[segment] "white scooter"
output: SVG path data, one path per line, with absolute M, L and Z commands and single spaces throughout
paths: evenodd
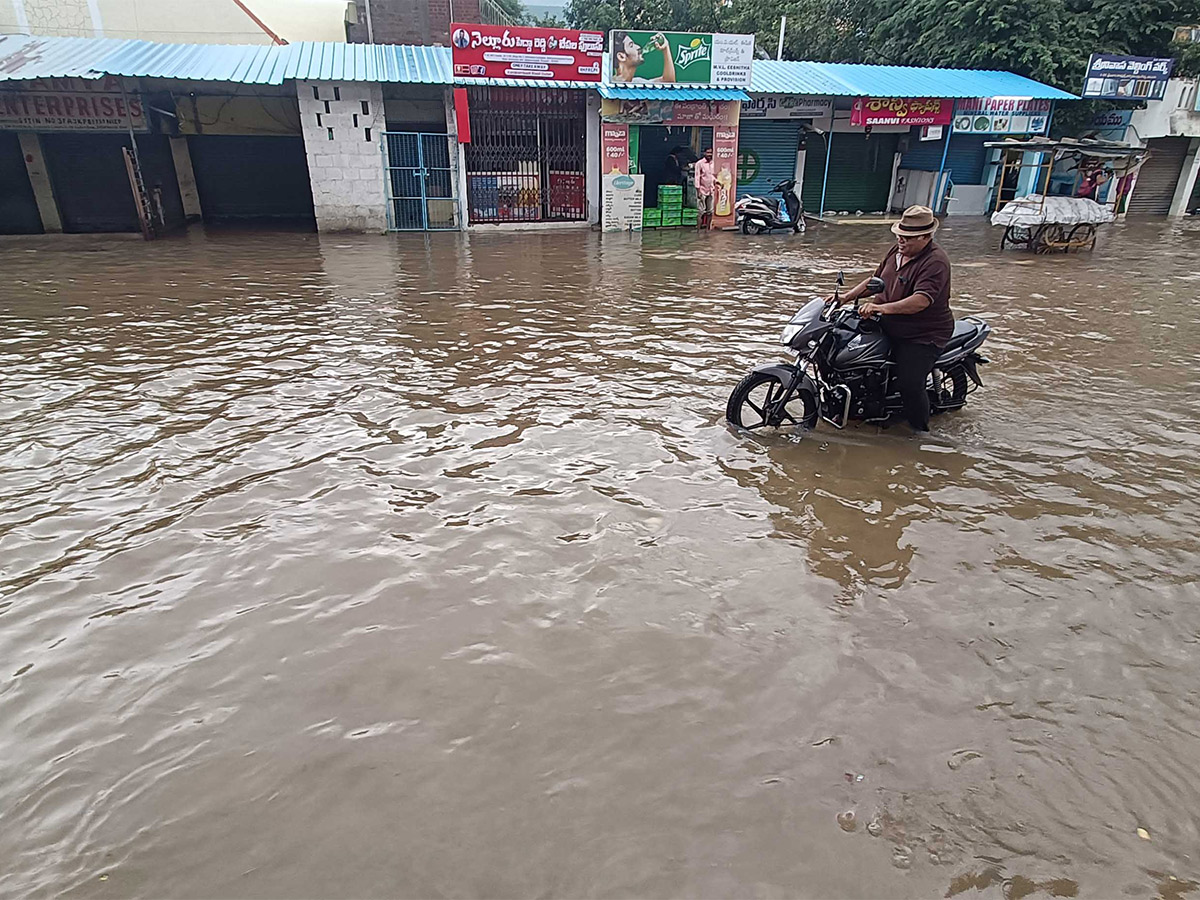
M 795 180 L 790 179 L 781 182 L 773 188 L 773 193 L 782 194 L 781 199 L 777 200 L 767 197 L 745 196 L 735 204 L 736 221 L 744 234 L 761 234 L 776 230 L 790 230 L 796 233 L 803 233 L 805 229 L 802 203 L 796 188 Z

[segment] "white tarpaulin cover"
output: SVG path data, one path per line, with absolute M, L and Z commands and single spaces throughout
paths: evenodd
M 991 225 L 1036 226 L 1049 223 L 1068 225 L 1087 223 L 1094 224 L 1104 224 L 1114 221 L 1114 215 L 1109 208 L 1089 199 L 1060 196 L 1049 196 L 1044 198 L 1038 194 L 1013 199 L 991 217 Z

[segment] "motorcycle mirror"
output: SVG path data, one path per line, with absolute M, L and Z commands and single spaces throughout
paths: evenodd
M 844 271 L 839 270 L 836 283 L 840 286 L 844 286 L 845 282 Z
M 866 295 L 873 296 L 884 292 L 886 288 L 884 281 L 878 277 L 873 277 L 869 279 L 865 292 Z

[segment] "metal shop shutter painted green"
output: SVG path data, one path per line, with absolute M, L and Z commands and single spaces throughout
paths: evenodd
M 799 121 L 784 120 L 743 122 L 739 128 L 738 141 L 738 174 L 737 197 L 748 195 L 763 196 L 769 195 L 772 188 L 781 181 L 795 177 L 795 167 L 801 132 Z
M 887 210 L 894 158 L 900 135 L 893 133 L 867 135 L 858 133 L 837 133 L 832 136 L 832 152 L 829 162 L 828 185 L 826 191 L 825 210 L 837 212 L 879 212 Z M 805 208 L 813 214 L 820 212 L 826 153 L 824 152 L 829 135 L 810 135 L 807 139 L 807 148 L 802 195 Z

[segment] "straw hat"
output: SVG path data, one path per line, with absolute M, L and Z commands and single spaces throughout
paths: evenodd
M 900 221 L 892 226 L 891 231 L 898 236 L 911 237 L 932 234 L 938 229 L 939 223 L 930 207 L 915 205 L 905 210 Z

